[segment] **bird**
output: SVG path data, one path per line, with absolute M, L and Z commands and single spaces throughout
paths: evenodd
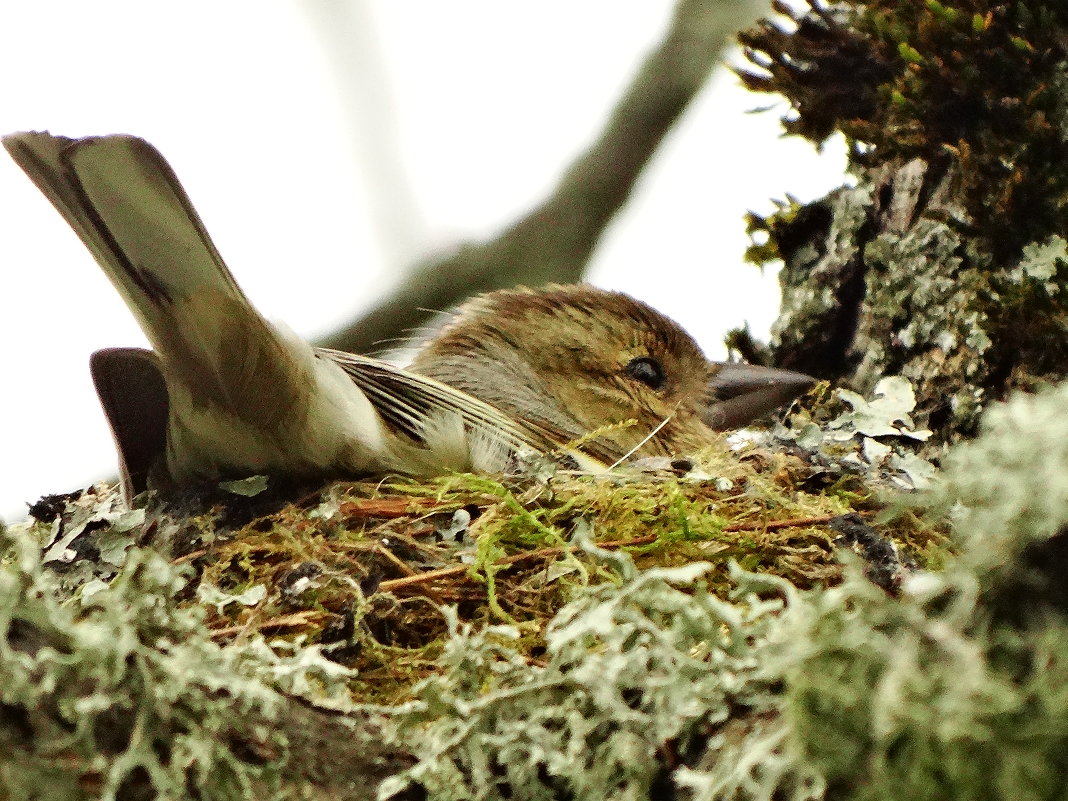
M 693 337 L 666 315 L 623 293 L 577 284 L 500 290 L 477 296 L 459 307 L 450 320 L 418 349 L 408 368 L 480 398 L 521 423 L 525 429 L 556 443 L 583 440 L 584 452 L 611 466 L 628 455 L 670 456 L 696 452 L 716 440 L 716 432 L 739 428 L 797 396 L 815 383 L 811 377 L 796 372 L 735 362 L 709 361 Z
M 602 471 L 634 456 L 686 454 L 711 443 L 719 431 L 740 427 L 800 395 L 815 382 L 809 376 L 781 369 L 707 359 L 693 338 L 671 319 L 628 295 L 581 284 L 499 290 L 480 295 L 459 306 L 419 348 L 406 369 L 376 358 L 311 346 L 283 324 L 267 320 L 253 307 L 227 268 L 173 170 L 158 150 L 142 138 L 122 133 L 70 139 L 45 132 L 19 132 L 3 137 L 3 146 L 81 238 L 140 324 L 152 348 L 109 348 L 92 354 L 89 368 L 117 447 L 123 491 L 128 498 L 148 488 L 174 488 L 231 477 L 266 474 L 292 479 L 345 478 L 396 472 L 422 477 L 456 471 L 501 472 L 524 450 L 551 455 L 578 469 Z

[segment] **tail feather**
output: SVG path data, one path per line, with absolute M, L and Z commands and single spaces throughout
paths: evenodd
M 163 462 L 166 452 L 166 436 L 169 402 L 165 380 L 160 371 L 158 360 L 153 352 L 136 348 L 110 348 L 92 353 L 90 364 L 92 379 L 112 432 L 118 455 L 123 494 L 127 501 L 148 488 L 149 479 L 155 467 Z
M 250 304 L 229 272 L 170 166 L 152 146 L 137 137 L 116 135 L 73 140 L 44 133 L 17 133 L 3 138 L 6 149 L 74 229 L 126 301 L 153 346 L 154 355 L 125 350 L 103 353 L 94 359 L 94 377 L 118 441 L 130 490 L 142 486 L 155 465 L 164 460 L 168 478 L 176 481 L 255 472 L 280 472 L 287 475 L 349 474 L 396 469 L 425 472 L 501 463 L 530 440 L 529 433 L 492 407 L 444 385 L 355 356 L 315 350 L 286 329 L 269 324 Z
M 79 186 L 64 162 L 64 152 L 76 142 L 70 139 L 39 132 L 23 132 L 4 136 L 3 145 L 15 161 L 62 215 L 87 246 L 97 260 L 103 265 L 110 257 L 110 249 L 105 240 L 98 233 L 91 209 L 86 208 Z
M 137 137 L 122 135 L 73 139 L 37 132 L 25 132 L 3 137 L 6 149 L 75 230 L 129 306 L 161 360 L 165 375 L 195 389 L 196 397 L 243 416 L 250 414 L 247 399 L 258 395 L 251 381 L 272 388 L 270 409 L 262 410 L 261 418 L 276 418 L 291 408 L 299 383 L 307 377 L 286 374 L 293 361 L 282 357 L 287 346 L 248 301 L 229 272 L 171 167 L 155 148 Z
M 4 137 L 4 146 L 75 230 L 134 311 L 154 347 L 163 345 L 160 329 L 169 326 L 161 321 L 161 310 L 195 296 L 228 298 L 251 308 L 221 258 L 186 193 L 166 161 L 150 144 L 134 136 L 117 135 L 74 140 L 31 131 Z

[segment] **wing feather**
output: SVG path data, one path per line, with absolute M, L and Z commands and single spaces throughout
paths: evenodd
M 319 348 L 317 354 L 336 362 L 366 395 L 382 416 L 397 428 L 400 433 L 416 442 L 422 441 L 427 423 L 438 417 L 450 414 L 459 415 L 468 429 L 493 433 L 513 448 L 532 448 L 538 450 L 550 450 L 554 444 L 533 430 L 529 430 L 492 406 L 433 379 L 408 372 L 381 360 L 335 350 Z
M 560 435 L 535 419 L 513 418 L 487 403 L 434 379 L 411 372 L 374 358 L 319 347 L 317 353 L 336 362 L 373 403 L 381 416 L 395 426 L 397 431 L 416 443 L 422 443 L 428 425 L 448 414 L 459 415 L 468 431 L 476 433 L 488 433 L 505 442 L 511 450 L 531 449 L 545 453 L 561 452 L 573 456 L 584 470 L 600 471 L 615 460 L 614 452 L 594 441 L 582 444 L 580 452 L 570 448 Z

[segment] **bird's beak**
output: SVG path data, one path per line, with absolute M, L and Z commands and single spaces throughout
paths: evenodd
M 716 430 L 729 430 L 743 426 L 801 395 L 815 383 L 815 379 L 807 375 L 790 371 L 741 363 L 723 363 L 718 371 L 709 382 L 709 404 L 702 416 L 706 424 Z

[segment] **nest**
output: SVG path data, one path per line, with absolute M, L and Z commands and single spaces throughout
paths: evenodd
M 449 631 L 441 608 L 454 605 L 461 620 L 481 625 L 509 622 L 522 633 L 521 649 L 531 661 L 540 658 L 544 626 L 581 586 L 619 579 L 575 543 L 581 533 L 602 550 L 626 550 L 640 568 L 710 562 L 716 567 L 706 576 L 713 592 L 728 592 L 731 561 L 747 570 L 783 577 L 802 589 L 839 582 L 843 547 L 860 553 L 872 575 L 891 593 L 910 564 L 938 561 L 945 548 L 944 536 L 905 512 L 873 526 L 880 502 L 861 476 L 836 474 L 797 448 L 729 447 L 725 443 L 694 460 L 648 460 L 626 471 L 597 476 L 538 465 L 506 478 L 455 474 L 426 482 L 394 477 L 375 482 L 338 482 L 306 492 L 257 480 L 227 484 L 190 499 L 141 498 L 141 509 L 123 512 L 114 488 L 99 485 L 79 495 L 53 499 L 35 507 L 39 533 L 71 590 L 115 572 L 127 545 L 152 546 L 191 572 L 183 602 L 204 606 L 212 638 L 222 645 L 258 634 L 321 646 L 328 657 L 355 670 L 351 688 L 358 699 L 377 702 L 403 701 L 413 684 L 433 670 Z

